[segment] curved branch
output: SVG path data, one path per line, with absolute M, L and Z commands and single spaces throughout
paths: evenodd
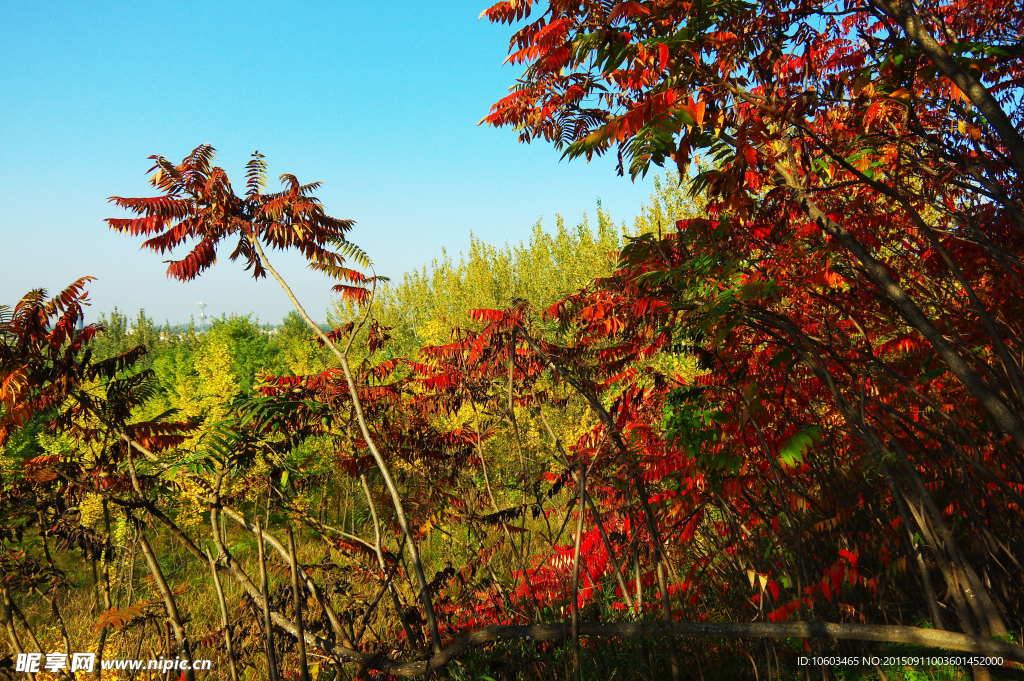
M 902 27 L 907 36 L 960 90 L 978 109 L 994 128 L 1010 152 L 1017 173 L 1024 174 L 1024 140 L 1009 117 L 989 90 L 958 63 L 927 29 L 919 15 L 909 9 L 905 3 L 886 0 L 868 0 L 872 5 Z
M 774 166 L 782 185 L 786 186 L 796 202 L 823 231 L 838 241 L 853 254 L 876 283 L 880 294 L 935 350 L 944 363 L 990 415 L 997 427 L 1010 436 L 1019 448 L 1024 449 L 1024 420 L 1019 412 L 1009 408 L 999 395 L 975 372 L 958 352 L 946 339 L 917 303 L 866 246 L 844 227 L 830 218 L 795 180 L 792 174 L 779 163 Z
M 360 432 L 383 477 L 386 486 L 392 498 L 397 520 L 406 538 L 407 547 L 417 580 L 422 604 L 424 608 L 429 631 L 435 653 L 441 650 L 441 643 L 437 620 L 415 538 L 409 525 L 400 494 L 394 482 L 386 462 L 378 449 L 367 424 L 358 392 L 347 358 L 308 315 L 285 281 L 269 263 L 258 239 L 254 238 L 250 240 L 258 252 L 263 264 L 280 285 L 301 317 L 339 361 L 347 382 Z
M 1024 647 L 976 636 L 946 631 L 894 625 L 842 624 L 822 622 L 754 623 L 702 623 L 657 621 L 626 623 L 582 622 L 578 624 L 579 635 L 604 638 L 692 637 L 697 638 L 818 638 L 905 643 L 966 652 L 1024 662 Z M 571 637 L 571 623 L 552 624 L 512 625 L 495 625 L 475 630 L 458 637 L 439 653 L 424 661 L 399 662 L 385 657 L 334 648 L 333 652 L 340 657 L 356 662 L 368 670 L 375 670 L 396 676 L 413 677 L 443 667 L 471 648 L 488 643 L 510 640 L 554 641 Z M 322 647 L 326 642 L 317 639 L 307 634 L 307 640 Z

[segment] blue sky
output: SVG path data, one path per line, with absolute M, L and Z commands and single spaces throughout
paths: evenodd
M 441 255 L 467 249 L 471 232 L 490 243 L 521 241 L 539 217 L 551 228 L 557 212 L 573 225 L 600 200 L 616 222 L 629 221 L 651 192 L 651 181 L 633 183 L 614 174 L 614 160 L 559 162 L 559 153 L 546 144 L 520 145 L 513 131 L 476 125 L 521 73 L 521 67 L 503 66 L 512 29 L 477 19 L 487 1 L 401 3 L 301 2 L 0 3 L 4 40 L 0 46 L 0 303 L 12 304 L 30 288 L 44 287 L 53 292 L 82 275 L 92 275 L 90 320 L 116 306 L 133 314 L 143 307 L 155 320 L 187 321 L 204 299 L 208 313 L 256 313 L 264 321 L 278 322 L 290 307 L 282 292 L 268 281 L 254 282 L 226 257 L 198 281 L 186 284 L 166 280 L 160 256 L 139 250 L 139 241 L 108 231 L 102 218 L 118 216 L 107 197 L 152 195 L 146 176 L 151 153 L 178 161 L 201 142 L 217 147 L 219 164 L 237 178 L 253 149 L 266 154 L 272 176 L 289 171 L 303 181 L 324 181 L 320 196 L 329 214 L 358 221 L 351 238 L 369 253 L 380 273 L 395 279 Z M 274 260 L 313 315 L 321 319 L 330 301 L 328 280 L 305 269 L 299 258 L 279 255 Z

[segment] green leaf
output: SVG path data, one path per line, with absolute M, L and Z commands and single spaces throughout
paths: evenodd
M 923 374 L 920 378 L 919 383 L 923 384 L 947 373 L 948 369 L 945 367 L 940 367 L 929 371 Z
M 821 428 L 817 426 L 807 426 L 797 432 L 780 448 L 778 458 L 781 463 L 788 467 L 792 468 L 803 462 L 807 452 L 815 443 L 820 441 Z

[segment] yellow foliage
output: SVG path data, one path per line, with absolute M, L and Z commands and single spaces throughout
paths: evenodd
M 203 425 L 183 446 L 187 448 L 194 447 L 211 431 L 212 425 L 226 416 L 228 412 L 227 404 L 233 396 L 239 392 L 239 385 L 231 370 L 232 364 L 232 344 L 229 338 L 211 334 L 209 340 L 195 355 L 194 365 L 195 375 L 188 374 L 179 376 L 175 391 L 174 405 L 182 418 L 205 417 Z
M 84 527 L 95 529 L 98 522 L 103 518 L 102 501 L 102 495 L 90 492 L 85 494 L 79 504 L 80 518 L 79 523 Z

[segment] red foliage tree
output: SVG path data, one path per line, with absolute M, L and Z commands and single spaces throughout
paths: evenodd
M 510 61 L 528 64 L 525 75 L 484 121 L 517 129 L 523 142 L 544 138 L 572 158 L 618 151 L 621 172 L 645 174 L 651 164 L 674 162 L 682 178 L 713 199 L 705 218 L 685 221 L 666 238 L 641 237 L 624 252 L 624 270 L 554 312 L 582 325 L 581 341 L 614 340 L 614 349 L 593 347 L 612 373 L 648 349 L 695 352 L 707 371 L 693 384 L 660 391 L 667 419 L 666 448 L 642 459 L 663 484 L 677 516 L 706 506 L 719 509 L 714 549 L 737 557 L 726 585 L 748 574 L 764 588 L 752 601 L 776 622 L 831 602 L 836 617 L 859 613 L 884 585 L 909 593 L 936 627 L 957 626 L 967 633 L 1000 634 L 1021 617 L 1020 563 L 1012 538 L 1020 535 L 1024 438 L 1021 307 L 1024 143 L 1021 107 L 1023 9 L 1015 3 L 867 1 L 842 3 L 642 2 L 602 3 L 552 2 L 512 37 Z M 484 12 L 492 21 L 514 23 L 531 17 L 535 2 L 501 2 Z M 911 584 L 882 579 L 897 556 L 909 558 Z M 689 571 L 703 572 L 713 551 L 692 556 Z M 688 170 L 697 153 L 710 158 L 695 175 Z M 842 584 L 868 590 L 852 598 L 839 594 Z

